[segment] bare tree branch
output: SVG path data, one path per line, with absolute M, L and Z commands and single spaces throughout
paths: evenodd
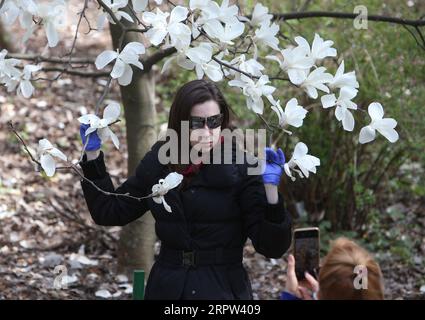
M 145 58 L 146 59 L 142 59 L 142 63 L 144 67 L 143 73 L 144 72 L 148 72 L 152 67 L 154 65 L 158 62 L 167 57 L 177 52 L 176 48 L 175 47 L 171 47 L 171 48 L 164 49 L 156 51 L 155 53 L 150 56 Z
M 66 162 L 69 164 L 66 166 L 62 166 L 55 168 L 58 170 L 71 170 L 75 172 L 80 178 L 90 184 L 99 191 L 106 195 L 129 198 L 134 200 L 141 201 L 144 199 L 154 197 L 156 194 L 152 193 L 146 196 L 140 197 L 136 197 L 132 196 L 128 193 L 126 194 L 122 194 L 106 191 L 97 186 L 94 182 L 84 176 L 84 174 L 80 172 L 76 165 L 69 162 Z M 12 121 L 8 121 L 9 128 L 15 135 L 20 141 L 23 145 L 27 153 L 32 161 L 41 167 L 41 163 L 37 160 L 29 150 L 23 138 L 19 134 L 14 127 Z
M 350 19 L 354 19 L 361 16 L 359 14 L 349 13 L 336 12 L 316 11 L 310 11 L 308 12 L 279 13 L 273 13 L 273 19 L 280 19 L 289 20 L 311 18 L 327 18 Z M 416 27 L 420 27 L 425 26 L 425 20 L 423 19 L 413 20 L 393 17 L 377 15 L 367 15 L 367 21 L 388 22 L 403 25 L 408 25 Z M 251 18 L 251 15 L 246 17 Z
M 261 77 L 253 75 L 247 72 L 243 71 L 236 67 L 220 60 L 217 58 L 213 56 L 212 59 L 213 60 L 217 62 L 219 64 L 233 70 L 246 76 L 252 79 L 257 79 L 257 80 Z M 289 79 L 275 76 L 277 77 L 270 77 L 269 80 L 276 80 L 289 81 Z
M 5 56 L 8 58 L 13 58 L 23 60 L 33 61 L 36 63 L 45 62 L 63 64 L 67 63 L 69 60 L 69 58 L 51 57 L 47 57 L 39 55 L 29 54 L 11 53 L 9 53 Z M 80 64 L 94 64 L 95 60 L 96 59 L 90 58 L 71 58 L 71 63 Z
M 252 79 L 259 79 L 259 77 L 257 76 L 251 75 L 251 74 L 241 70 L 236 67 L 233 66 L 229 64 L 222 61 L 215 57 L 212 57 L 212 61 L 213 60 L 222 65 L 228 68 L 245 75 L 246 76 Z
M 42 68 L 38 71 L 47 72 L 59 72 L 63 74 L 67 74 L 72 75 L 89 78 L 93 78 L 106 77 L 110 75 L 110 71 L 96 72 L 82 71 L 74 70 L 70 70 L 65 68 L 55 67 L 44 67 L 46 68 Z M 33 80 L 43 80 L 54 81 L 58 79 L 37 78 Z

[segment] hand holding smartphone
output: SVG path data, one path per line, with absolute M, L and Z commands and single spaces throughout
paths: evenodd
M 293 234 L 294 238 L 294 246 L 295 268 L 296 275 L 298 280 L 304 280 L 306 271 L 316 278 L 319 268 L 320 250 L 319 246 L 320 240 L 319 228 L 315 227 L 309 228 L 303 228 L 295 229 Z

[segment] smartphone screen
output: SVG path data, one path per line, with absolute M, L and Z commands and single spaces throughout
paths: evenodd
M 306 270 L 307 271 L 316 278 L 319 266 L 319 228 L 304 228 L 302 229 L 296 229 L 294 232 L 294 247 L 295 269 L 297 278 L 301 280 L 305 278 L 304 274 Z

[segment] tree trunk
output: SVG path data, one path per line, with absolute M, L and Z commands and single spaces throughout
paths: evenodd
M 155 91 L 155 80 L 151 70 L 143 72 L 137 72 L 133 69 L 134 73 L 132 83 L 126 87 L 120 86 L 122 101 L 124 108 L 126 123 L 126 137 L 128 148 L 128 175 L 132 175 L 138 163 L 155 142 L 157 138 L 155 125 L 156 121 L 156 113 L 154 101 Z M 134 269 L 144 269 L 147 276 L 153 263 L 154 253 L 154 246 L 156 239 L 154 224 L 154 220 L 150 212 L 146 212 L 143 217 L 123 227 L 121 231 L 118 247 L 118 272 L 126 274 L 132 279 L 132 273 Z M 114 50 L 118 45 L 121 33 L 120 28 L 114 25 L 110 25 L 112 39 Z M 123 46 L 132 41 L 141 41 L 139 33 L 127 33 L 124 39 Z
M 13 45 L 12 33 L 7 30 L 4 26 L 1 20 L 0 21 L 0 50 L 5 49 L 9 51 L 7 52 L 14 52 L 16 51 Z

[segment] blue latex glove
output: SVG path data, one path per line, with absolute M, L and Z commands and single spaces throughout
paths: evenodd
M 273 148 L 267 147 L 265 148 L 266 158 L 266 167 L 264 172 L 262 176 L 264 184 L 270 184 L 278 186 L 280 182 L 280 178 L 283 172 L 283 166 L 285 163 L 285 157 L 283 151 L 279 148 L 276 152 Z
M 89 141 L 87 145 L 85 150 L 88 151 L 93 151 L 97 150 L 101 148 L 101 141 L 98 135 L 97 136 L 97 131 L 91 132 L 88 136 L 90 136 Z M 80 135 L 83 145 L 85 145 L 87 136 L 86 137 L 85 134 L 86 130 L 91 126 L 87 124 L 81 124 L 80 127 Z

